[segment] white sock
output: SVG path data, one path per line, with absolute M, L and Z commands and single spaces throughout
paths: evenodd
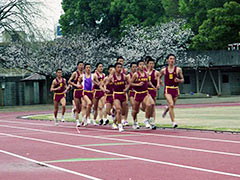
M 145 122 L 149 122 L 149 119 L 145 118 L 144 121 Z
M 152 117 L 150 117 L 149 121 L 151 122 L 149 123 L 154 123 L 154 118 Z

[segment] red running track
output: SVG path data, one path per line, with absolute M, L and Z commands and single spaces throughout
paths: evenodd
M 16 119 L 16 116 L 20 116 L 27 113 L 3 113 L 0 118 L 0 179 L 13 180 L 30 180 L 55 179 L 62 180 L 69 179 L 73 180 L 77 179 L 134 180 L 185 180 L 214 179 L 218 180 L 235 179 L 240 179 L 240 135 L 223 133 L 219 134 L 211 132 L 190 131 L 180 130 L 157 130 L 155 131 L 143 129 L 139 131 L 132 131 L 129 127 L 125 132 L 121 133 L 110 129 L 110 127 L 96 127 L 92 126 L 85 128 L 80 128 L 80 134 L 75 128 L 73 123 L 63 123 L 59 127 L 55 127 L 51 121 L 39 121 Z M 59 160 L 68 160 L 66 163 Z

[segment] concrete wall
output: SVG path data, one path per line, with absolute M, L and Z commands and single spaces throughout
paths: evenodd
M 45 82 L 41 82 L 35 81 L 37 82 L 29 81 L 24 81 L 26 82 L 21 81 L 22 77 L 0 77 L 0 106 L 6 106 L 23 105 L 27 105 L 45 103 L 47 102 L 47 96 L 46 98 L 47 91 L 46 87 Z M 2 87 L 3 82 L 5 84 L 5 88 L 3 90 Z M 41 95 L 40 92 L 40 88 L 41 90 Z

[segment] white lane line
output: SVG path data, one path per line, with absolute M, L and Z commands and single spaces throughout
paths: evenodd
M 143 161 L 159 164 L 171 166 L 188 169 L 194 170 L 211 173 L 229 176 L 236 177 L 240 177 L 240 174 L 237 174 L 220 171 L 202 168 L 191 166 L 178 164 L 167 162 L 155 160 L 144 158 L 134 156 L 107 151 L 94 149 L 86 147 L 81 147 L 74 145 L 62 143 L 60 142 L 52 141 L 41 139 L 34 138 L 23 136 L 11 135 L 13 134 L 0 133 L 0 135 L 3 135 L 11 137 L 16 138 L 34 141 L 51 144 L 62 146 L 64 146 L 74 148 L 81 149 L 94 152 L 100 153 L 117 156 L 127 158 Z
M 232 153 L 217 151 L 203 149 L 191 148 L 180 146 L 169 145 L 157 143 L 153 143 L 149 142 L 139 141 L 123 139 L 112 138 L 99 136 L 95 136 L 79 134 L 66 133 L 66 132 L 51 131 L 45 130 L 28 128 L 13 126 L 4 125 L 0 125 L 0 127 L 4 127 L 16 129 L 20 129 L 33 131 L 50 133 L 55 134 L 65 135 L 74 136 L 91 138 L 107 140 L 125 142 L 132 143 L 136 143 L 145 145 L 149 145 L 163 147 L 168 148 L 179 149 L 184 150 L 201 152 L 208 153 L 225 155 L 232 156 L 240 157 L 240 154 L 236 153 Z
M 171 135 L 158 134 L 150 133 L 146 133 L 136 132 L 124 131 L 126 132 L 122 132 L 122 134 L 129 134 L 144 135 L 153 136 L 166 137 L 171 138 L 188 139 L 192 140 L 209 141 L 216 142 L 229 143 L 240 144 L 240 141 L 230 140 L 219 139 L 213 138 L 205 138 L 189 136 L 185 136 L 177 135 L 179 136 Z M 3 122 L 17 124 L 24 124 L 44 126 L 50 127 L 54 127 L 55 126 L 50 124 L 34 123 L 24 122 L 12 121 L 0 120 L 0 122 Z M 106 132 L 110 132 L 119 133 L 118 131 L 114 130 L 106 130 L 92 127 L 87 129 L 86 127 L 82 128 L 81 127 L 78 129 L 94 131 Z M 60 125 L 59 127 L 64 128 L 73 129 L 76 127 L 69 127 Z M 74 124 L 73 126 L 75 126 Z
M 39 164 L 45 166 L 61 171 L 72 174 L 76 175 L 90 179 L 95 180 L 103 180 L 92 176 L 90 176 L 86 174 L 81 173 L 67 169 L 52 165 L 42 162 L 32 159 L 19 155 L 6 151 L 2 150 L 0 150 L 0 153 L 6 154 L 12 156 L 28 161 Z

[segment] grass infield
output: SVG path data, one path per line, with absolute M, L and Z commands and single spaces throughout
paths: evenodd
M 210 130 L 217 131 L 221 131 L 240 132 L 240 115 L 239 117 L 240 107 L 238 106 L 229 106 L 227 107 L 212 107 L 190 108 L 175 108 L 175 113 L 176 121 L 178 122 L 179 128 L 189 129 Z M 158 108 L 156 110 L 156 123 L 157 127 L 166 128 L 170 128 L 172 127 L 170 118 L 168 113 L 165 119 L 161 116 L 163 109 Z M 53 120 L 53 114 L 38 114 L 36 115 L 28 116 L 27 119 L 46 120 Z M 73 122 L 75 121 L 71 113 L 65 113 L 65 121 Z M 144 117 L 144 113 L 140 112 L 138 115 L 139 122 L 143 125 Z M 128 122 L 132 125 L 131 109 L 129 112 Z M 61 118 L 61 114 L 59 114 L 58 117 Z M 111 119 L 111 117 L 108 118 Z
M 240 106 L 211 107 L 204 107 L 204 104 L 209 104 L 216 103 L 214 104 L 223 103 L 236 103 L 240 102 L 240 96 L 218 97 L 215 96 L 210 98 L 197 98 L 179 99 L 177 104 L 203 104 L 201 107 L 195 108 L 180 108 L 182 107 L 175 108 L 175 113 L 176 121 L 178 122 L 179 128 L 189 129 L 210 130 L 217 131 L 221 131 L 240 132 Z M 38 105 L 16 106 L 0 107 L 0 112 L 26 112 L 26 114 L 35 114 L 37 115 L 28 116 L 28 119 L 49 120 L 53 120 L 53 105 L 47 105 Z M 156 123 L 158 127 L 166 128 L 170 128 L 172 127 L 170 118 L 168 114 L 164 120 L 161 116 L 163 109 L 161 108 L 156 108 Z M 140 112 L 138 116 L 139 121 L 143 126 L 144 117 L 144 113 Z M 66 113 L 65 118 L 66 121 L 74 121 L 74 119 L 70 113 Z M 131 111 L 129 111 L 128 121 L 131 125 L 132 122 Z M 166 100 L 157 100 L 157 104 L 166 104 Z M 71 107 L 69 104 L 67 107 L 68 112 L 70 111 Z M 44 111 L 50 114 L 40 114 Z M 61 116 L 59 113 L 59 119 Z

